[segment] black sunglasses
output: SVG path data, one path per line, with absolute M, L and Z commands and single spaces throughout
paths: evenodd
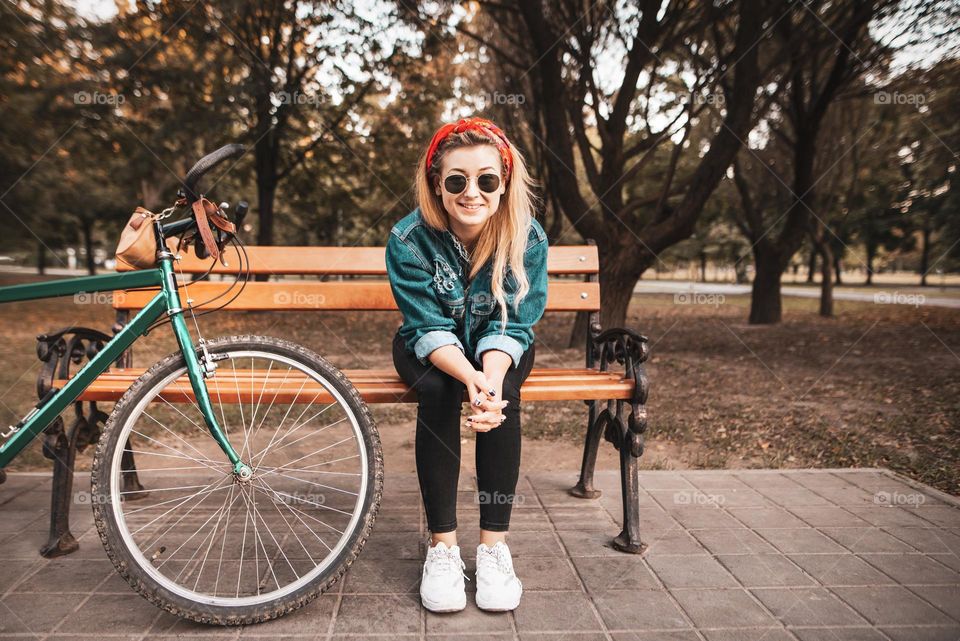
M 448 193 L 455 195 L 462 193 L 467 188 L 468 180 L 466 176 L 459 174 L 450 174 L 443 182 L 444 187 Z M 492 193 L 499 189 L 501 180 L 499 175 L 494 173 L 485 173 L 477 177 L 477 185 L 480 190 L 486 193 Z

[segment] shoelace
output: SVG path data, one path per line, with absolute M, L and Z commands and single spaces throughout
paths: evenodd
M 478 564 L 488 564 L 493 563 L 496 568 L 504 574 L 509 575 L 513 573 L 512 563 L 509 555 L 502 546 L 497 545 L 492 548 L 488 547 L 486 552 L 482 552 L 478 560 Z
M 459 570 L 465 579 L 469 581 L 469 579 L 464 572 L 465 568 L 465 563 L 453 551 L 448 548 L 444 549 L 439 549 L 434 546 L 432 554 L 432 564 L 438 569 L 443 572 L 450 571 L 455 571 Z

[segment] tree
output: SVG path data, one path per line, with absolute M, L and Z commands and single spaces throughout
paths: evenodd
M 469 15 L 456 26 L 464 37 L 479 43 L 478 54 L 495 61 L 500 81 L 485 91 L 526 97 L 516 114 L 536 152 L 529 154 L 541 161 L 548 202 L 581 237 L 596 239 L 601 259 L 602 321 L 604 326 L 623 325 L 635 283 L 665 249 L 691 235 L 702 210 L 753 125 L 758 88 L 763 77 L 758 44 L 773 21 L 776 3 L 752 0 L 721 4 L 690 2 L 599 2 L 586 6 L 574 0 L 555 2 L 509 0 L 498 2 L 478 1 L 479 13 Z M 663 169 L 660 180 L 628 196 L 628 189 L 656 160 Z M 610 59 L 623 59 L 622 75 L 612 81 L 603 74 Z M 586 317 L 579 316 L 570 343 L 581 344 L 586 334 Z

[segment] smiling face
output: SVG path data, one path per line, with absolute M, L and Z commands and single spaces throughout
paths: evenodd
M 441 197 L 444 208 L 449 216 L 451 231 L 462 241 L 469 244 L 475 241 L 487 220 L 495 214 L 506 189 L 506 182 L 502 179 L 501 158 L 497 148 L 489 144 L 457 148 L 446 153 L 441 160 L 439 184 L 435 185 L 435 193 Z M 493 193 L 487 193 L 478 188 L 478 178 L 482 175 L 491 173 L 501 176 L 499 187 Z M 458 194 L 452 194 L 443 186 L 443 182 L 451 175 L 461 175 L 467 179 L 467 188 Z

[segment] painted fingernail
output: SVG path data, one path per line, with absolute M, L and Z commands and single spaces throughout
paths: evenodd
M 494 396 L 496 395 L 496 391 L 495 389 L 491 389 L 489 390 L 488 391 L 489 395 Z

